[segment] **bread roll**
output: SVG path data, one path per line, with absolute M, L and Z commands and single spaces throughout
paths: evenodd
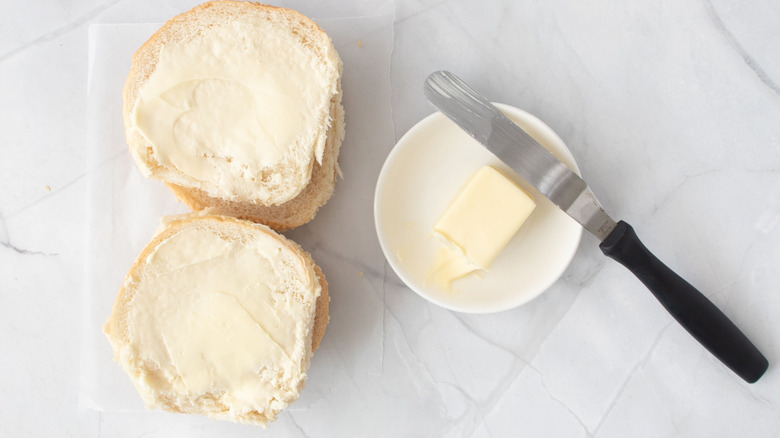
M 328 35 L 308 18 L 295 11 L 246 2 L 216 1 L 201 5 L 170 20 L 137 51 L 124 90 L 124 122 L 132 156 L 144 175 L 164 181 L 182 201 L 195 210 L 214 207 L 224 214 L 265 224 L 279 231 L 295 227 L 309 221 L 332 195 L 338 173 L 337 158 L 344 135 L 344 114 L 341 102 L 341 61 Z
M 168 219 L 167 225 L 144 249 L 129 272 L 104 330 L 114 349 L 114 357 L 130 377 L 148 407 L 183 413 L 200 414 L 216 419 L 263 425 L 275 420 L 279 412 L 297 399 L 303 387 L 313 351 L 318 347 L 328 321 L 328 285 L 320 269 L 299 246 L 265 226 L 233 218 L 211 215 L 187 215 Z

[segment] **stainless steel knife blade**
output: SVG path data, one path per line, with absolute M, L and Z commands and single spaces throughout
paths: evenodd
M 565 212 L 601 241 L 605 239 L 616 226 L 616 222 L 607 214 L 585 182 L 517 125 L 505 116 L 486 99 L 477 93 L 453 73 L 438 70 L 425 80 L 424 91 L 429 101 L 470 135 L 478 141 Z
M 586 229 L 601 240 L 599 247 L 604 254 L 625 266 L 649 289 L 676 320 L 696 339 L 728 367 L 750 384 L 757 381 L 768 369 L 768 361 L 734 323 L 698 290 L 663 263 L 646 248 L 629 224 L 622 220 L 616 223 L 604 210 L 586 183 L 518 126 L 456 76 L 446 71 L 437 71 L 427 78 L 424 87 L 426 97 L 461 128 L 478 141 Z

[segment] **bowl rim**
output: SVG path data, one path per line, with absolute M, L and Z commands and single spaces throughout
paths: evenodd
M 558 269 L 550 272 L 548 280 L 540 287 L 530 293 L 519 295 L 513 299 L 509 299 L 495 306 L 475 308 L 456 305 L 440 299 L 436 293 L 429 292 L 423 287 L 418 288 L 418 283 L 408 276 L 403 266 L 397 266 L 392 257 L 387 257 L 390 252 L 389 243 L 383 230 L 386 228 L 379 203 L 380 195 L 387 182 L 388 170 L 393 164 L 401 150 L 398 146 L 403 144 L 420 131 L 423 131 L 438 118 L 445 117 L 441 112 L 436 111 L 420 120 L 405 133 L 396 143 L 388 154 L 378 175 L 374 193 L 373 211 L 375 229 L 379 243 L 386 261 L 407 287 L 426 300 L 441 307 L 457 312 L 473 314 L 485 314 L 502 312 L 514 309 L 533 300 L 541 295 L 557 282 L 569 266 L 575 255 L 580 245 L 583 231 L 582 226 L 578 227 L 576 234 L 576 244 L 572 245 L 571 250 L 565 257 L 565 263 L 561 263 Z M 580 174 L 579 166 L 565 142 L 546 124 L 531 113 L 507 104 L 492 102 L 502 112 L 510 114 L 514 113 L 520 117 L 528 119 L 547 136 L 560 144 L 563 148 L 562 152 L 570 157 L 575 173 Z

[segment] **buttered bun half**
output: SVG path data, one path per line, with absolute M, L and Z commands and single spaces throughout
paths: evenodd
M 191 214 L 167 219 L 167 225 L 143 250 L 126 278 L 104 330 L 113 347 L 115 359 L 130 377 L 148 407 L 181 413 L 200 414 L 216 419 L 263 425 L 275 420 L 279 412 L 300 396 L 313 353 L 323 337 L 328 320 L 329 295 L 327 283 L 320 269 L 298 245 L 263 225 L 224 216 Z
M 124 90 L 124 121 L 131 154 L 143 175 L 164 181 L 182 201 L 195 210 L 212 207 L 224 214 L 265 224 L 280 232 L 309 222 L 332 195 L 339 170 L 337 160 L 344 133 L 344 114 L 341 89 L 342 63 L 328 35 L 308 18 L 292 10 L 238 1 L 216 1 L 203 4 L 170 20 L 137 51 Z

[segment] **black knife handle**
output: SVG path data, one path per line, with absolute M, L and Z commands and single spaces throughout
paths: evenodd
M 631 226 L 624 221 L 620 221 L 614 230 L 599 246 L 603 253 L 628 268 L 655 296 L 666 309 L 691 335 L 734 372 L 749 383 L 754 383 L 762 376 L 768 367 L 768 361 L 750 341 L 718 308 L 701 293 L 669 268 L 649 251 L 642 243 Z

